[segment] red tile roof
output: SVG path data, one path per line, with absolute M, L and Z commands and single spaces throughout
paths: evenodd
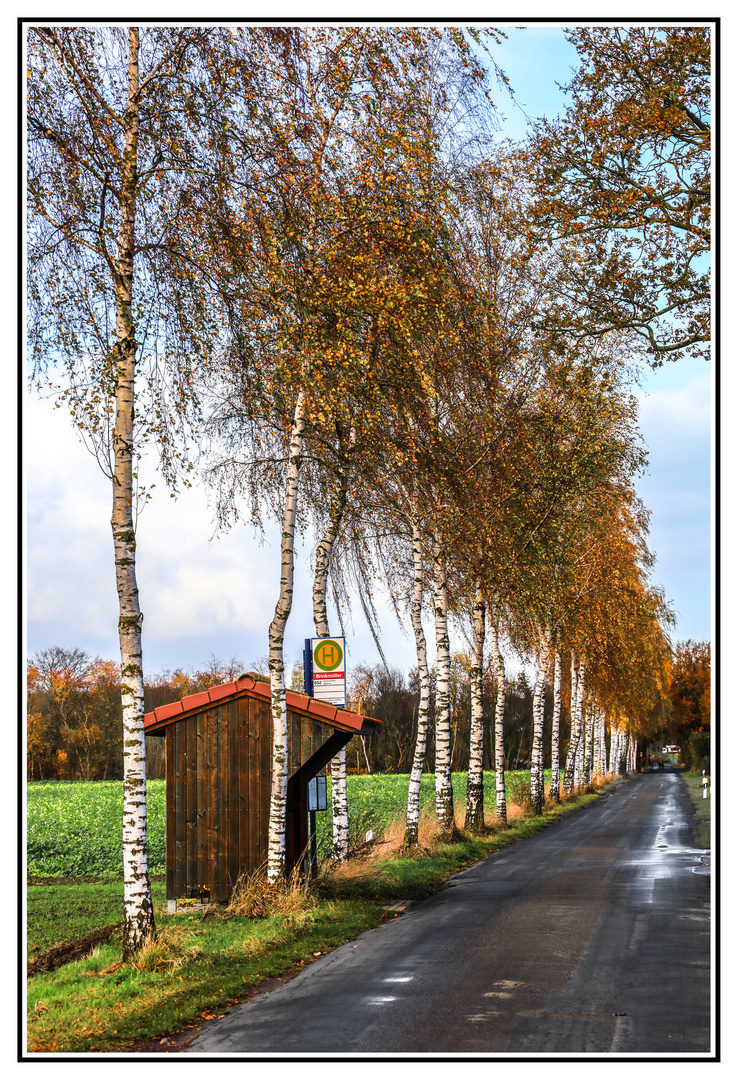
M 145 714 L 144 725 L 146 734 L 158 734 L 168 724 L 201 711 L 212 704 L 243 696 L 255 696 L 271 700 L 271 683 L 253 679 L 250 675 L 245 675 L 234 682 L 219 685 L 169 704 L 160 706 Z M 339 708 L 297 691 L 287 690 L 286 695 L 288 709 L 344 730 L 349 730 L 367 735 L 381 722 L 348 710 Z

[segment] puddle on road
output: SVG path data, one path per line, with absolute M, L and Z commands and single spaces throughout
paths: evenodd
M 654 846 L 659 861 L 665 856 L 678 856 L 693 861 L 685 862 L 683 868 L 692 873 L 703 875 L 709 875 L 711 871 L 710 854 L 710 849 L 695 849 L 669 843 L 670 835 L 677 834 L 684 824 L 678 811 L 678 807 L 671 797 L 666 800 L 661 812 L 662 821 L 659 827 Z
M 666 852 L 670 856 L 678 856 L 695 861 L 684 864 L 684 869 L 696 874 L 709 875 L 711 871 L 711 853 L 709 849 L 697 849 L 678 847 L 670 847 L 662 838 L 658 838 L 654 846 L 659 855 Z M 661 829 L 666 828 L 662 824 Z

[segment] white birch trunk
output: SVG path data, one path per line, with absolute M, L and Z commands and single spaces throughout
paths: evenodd
M 604 710 L 600 709 L 599 713 L 598 740 L 598 763 L 597 767 L 599 777 L 605 777 L 607 770 L 606 743 L 605 733 L 606 731 L 606 719 Z
M 584 666 L 582 662 L 578 663 L 575 655 L 572 651 L 571 658 L 572 687 L 571 696 L 571 724 L 570 743 L 565 765 L 564 776 L 564 793 L 569 796 L 577 785 L 576 768 L 576 763 L 582 740 L 582 705 L 584 694 Z
M 305 419 L 303 390 L 297 397 L 290 440 L 281 546 L 281 569 L 280 592 L 273 619 L 269 629 L 269 665 L 271 688 L 272 740 L 272 767 L 268 839 L 267 874 L 269 881 L 275 881 L 285 873 L 285 846 L 286 802 L 288 775 L 288 731 L 283 646 L 285 628 L 292 608 L 294 573 L 294 549 L 299 471 L 301 460 Z
M 415 639 L 419 678 L 419 694 L 417 731 L 408 791 L 404 847 L 408 849 L 418 845 L 419 835 L 420 791 L 423 766 L 426 753 L 430 697 L 430 683 L 427 659 L 427 645 L 422 623 L 423 575 L 421 532 L 415 516 L 413 523 L 413 548 L 414 582 L 413 599 L 411 607 L 411 618 Z
M 543 735 L 545 695 L 545 681 L 551 646 L 551 634 L 547 628 L 541 636 L 538 669 L 533 698 L 533 726 L 531 752 L 531 770 L 530 777 L 532 810 L 535 816 L 542 814 L 544 801 Z
M 119 603 L 119 638 L 121 658 L 121 691 L 123 722 L 123 811 L 122 838 L 124 873 L 124 953 L 137 948 L 155 927 L 147 860 L 146 761 L 144 727 L 144 696 L 141 628 L 143 617 L 139 605 L 136 575 L 136 547 L 133 512 L 134 431 L 136 346 L 133 313 L 133 289 L 138 139 L 139 87 L 139 30 L 132 26 L 129 30 L 128 105 L 125 122 L 125 144 L 122 169 L 118 253 L 115 268 L 116 323 L 115 366 L 116 376 L 115 397 L 113 503 L 111 522 L 115 554 L 116 584 Z
M 601 711 L 598 705 L 593 711 L 593 748 L 591 772 L 591 779 L 595 779 L 599 777 L 600 773 L 600 759 Z
M 330 762 L 333 825 L 332 826 L 332 858 L 337 861 L 344 861 L 349 855 L 349 822 L 347 788 L 346 748 L 344 747 Z
M 626 770 L 626 762 L 625 758 L 626 746 L 626 735 L 618 723 L 611 737 L 610 772 L 614 775 L 623 774 Z
M 585 747 L 585 751 L 583 757 L 583 782 L 584 786 L 588 785 L 591 781 L 593 768 L 594 754 L 595 727 L 594 720 L 594 704 L 590 703 L 587 710 L 585 732 L 586 730 Z
M 556 648 L 554 656 L 553 706 L 551 752 L 551 780 L 549 794 L 549 798 L 556 802 L 560 802 L 560 778 L 559 749 L 561 705 L 561 678 L 562 672 L 560 651 Z
M 499 645 L 499 618 L 496 612 L 490 628 L 490 644 L 496 672 L 495 733 L 495 772 L 496 806 L 495 812 L 496 820 L 500 823 L 507 824 L 505 780 L 504 719 L 505 687 L 505 675 L 504 660 Z
M 574 788 L 579 789 L 583 786 L 584 780 L 584 759 L 586 739 L 586 708 L 584 695 L 582 692 L 582 700 L 579 706 L 580 728 L 580 736 L 574 764 Z M 581 674 L 580 679 L 579 686 L 582 687 Z
M 436 824 L 441 835 L 450 835 L 453 829 L 454 818 L 453 793 L 451 778 L 451 741 L 450 718 L 450 645 L 448 627 L 448 611 L 445 554 L 437 545 L 434 554 L 434 603 L 437 662 L 435 741 L 435 788 Z
M 586 761 L 588 730 L 587 717 L 585 708 L 582 718 L 582 736 L 575 766 L 575 785 L 579 788 L 584 787 L 586 782 L 585 776 L 586 768 L 585 769 Z
M 622 772 L 621 768 L 623 748 L 623 733 L 619 725 L 616 732 L 615 749 L 613 763 L 613 772 L 616 776 Z
M 330 637 L 327 609 L 327 587 L 332 551 L 339 532 L 347 501 L 348 483 L 348 470 L 341 471 L 339 488 L 331 504 L 328 527 L 316 550 L 316 563 L 313 587 L 313 611 L 316 637 Z M 349 825 L 346 770 L 346 749 L 345 747 L 330 761 L 332 816 L 332 858 L 340 863 L 349 857 Z
M 484 739 L 483 718 L 483 661 L 486 613 L 482 583 L 477 581 L 473 626 L 473 652 L 470 673 L 471 714 L 469 759 L 468 770 L 465 828 L 473 832 L 480 832 L 484 827 L 483 752 Z

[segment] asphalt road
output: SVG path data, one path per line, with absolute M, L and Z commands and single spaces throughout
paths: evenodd
M 510 846 L 455 877 L 453 887 L 411 907 L 405 914 L 322 957 L 288 984 L 240 1006 L 204 1029 L 185 1052 L 206 1055 L 466 1055 L 708 1055 L 712 1052 L 710 1018 L 710 854 L 695 848 L 690 801 L 678 775 L 667 770 L 640 776 L 532 838 Z

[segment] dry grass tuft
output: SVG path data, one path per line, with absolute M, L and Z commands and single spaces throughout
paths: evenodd
M 148 932 L 140 948 L 133 952 L 128 962 L 133 967 L 140 972 L 155 972 L 174 971 L 190 959 L 194 959 L 200 950 L 196 947 L 185 948 L 181 940 L 190 933 L 182 928 L 167 927 L 156 932 Z
M 434 806 L 431 802 L 422 809 L 418 825 L 418 845 L 408 850 L 404 845 L 406 822 L 404 813 L 384 825 L 381 837 L 353 852 L 346 861 L 332 863 L 323 869 L 322 878 L 340 891 L 342 883 L 357 886 L 374 879 L 376 875 L 376 864 L 379 860 L 432 855 L 440 841 L 436 827 Z
M 281 878 L 274 882 L 269 882 L 267 875 L 267 866 L 264 864 L 255 871 L 239 876 L 228 905 L 228 911 L 233 914 L 250 918 L 264 918 L 275 915 L 295 916 L 315 907 L 315 900 L 310 883 L 306 881 L 298 865 L 288 879 Z

